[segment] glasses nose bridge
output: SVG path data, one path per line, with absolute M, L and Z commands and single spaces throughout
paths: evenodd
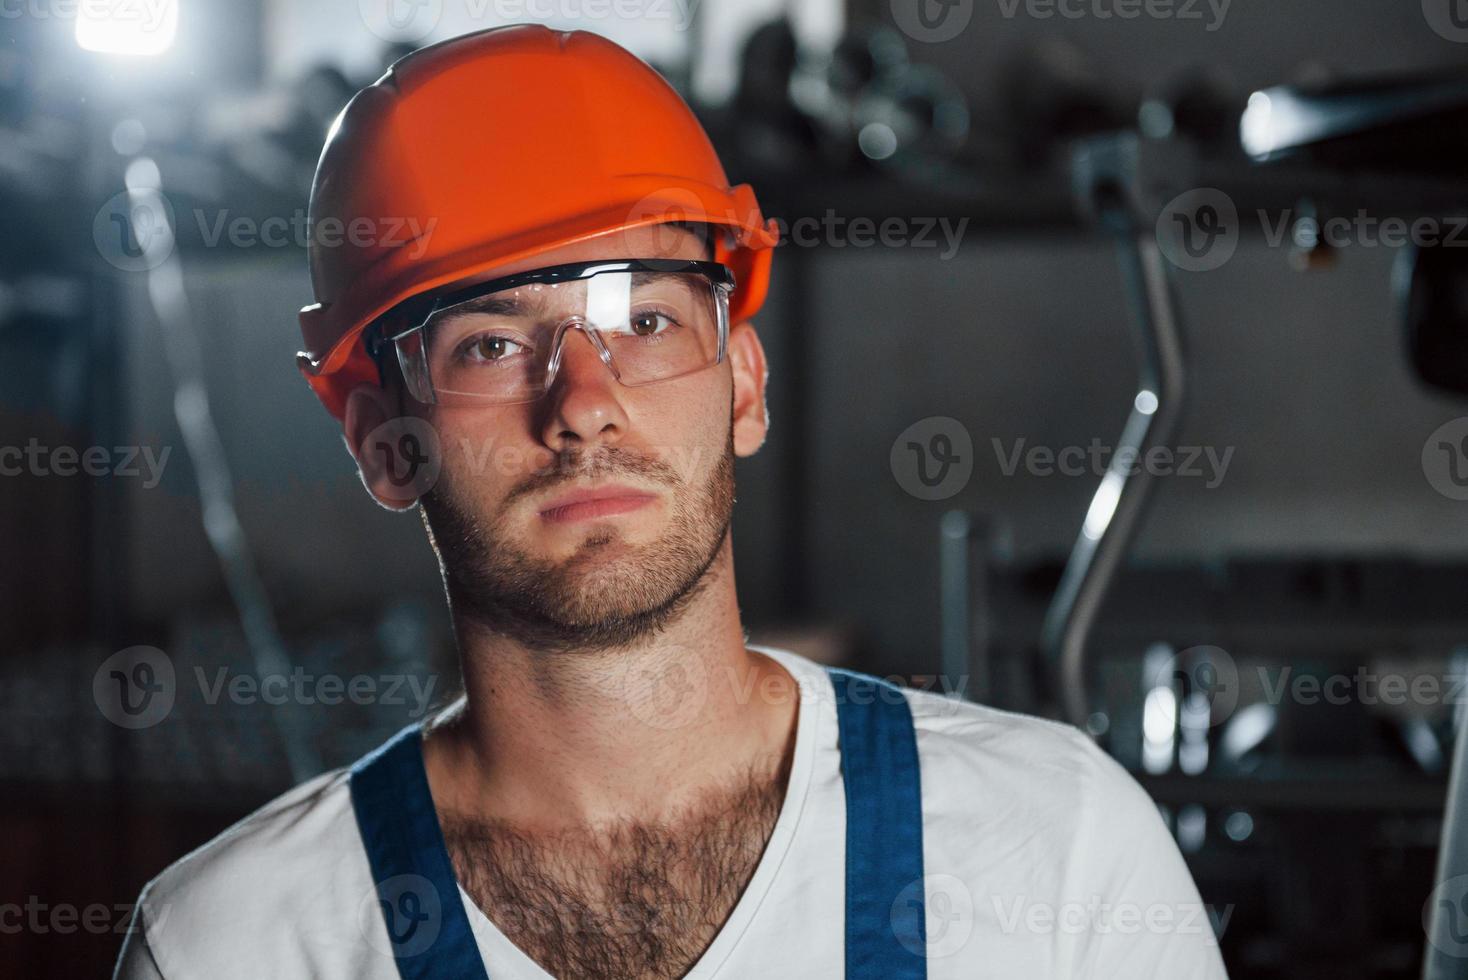
M 592 346 L 602 363 L 620 381 L 621 375 L 613 360 L 611 352 L 602 338 L 599 331 L 586 322 L 584 316 L 576 315 L 564 319 L 557 325 L 551 343 L 551 356 L 547 368 L 544 385 L 548 391 L 557 377 L 564 353 L 566 338 L 573 329 L 579 331 Z

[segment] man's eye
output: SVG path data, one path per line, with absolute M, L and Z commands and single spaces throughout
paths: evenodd
M 498 361 L 523 351 L 525 346 L 509 338 L 496 335 L 482 335 L 472 340 L 466 345 L 465 352 L 470 359 L 482 361 Z
M 633 314 L 629 322 L 630 332 L 638 336 L 653 336 L 663 332 L 673 325 L 672 321 L 664 315 L 653 311 L 648 311 Z

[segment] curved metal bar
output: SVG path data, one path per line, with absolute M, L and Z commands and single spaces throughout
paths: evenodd
M 1058 667 L 1064 711 L 1069 721 L 1084 728 L 1089 716 L 1086 671 L 1090 631 L 1134 533 L 1156 476 L 1135 463 L 1155 447 L 1169 443 L 1182 414 L 1185 379 L 1179 324 L 1163 258 L 1150 228 L 1142 231 L 1130 217 L 1113 210 L 1104 222 L 1120 234 L 1119 253 L 1139 343 L 1139 383 L 1133 406 L 1110 465 L 1094 495 L 1044 623 L 1042 643 Z
M 1462 980 L 1468 976 L 1468 959 L 1461 955 L 1464 947 L 1460 925 L 1464 898 L 1468 893 L 1468 834 L 1465 829 L 1468 818 L 1468 706 L 1461 702 L 1454 707 L 1454 718 L 1457 729 L 1440 846 L 1435 873 L 1435 887 L 1428 900 L 1430 907 L 1425 913 L 1428 918 L 1428 941 L 1425 949 L 1422 974 L 1423 980 Z

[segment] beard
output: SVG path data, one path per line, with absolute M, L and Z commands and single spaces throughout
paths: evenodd
M 444 479 L 422 498 L 423 519 L 440 564 L 452 611 L 469 624 L 508 637 L 532 649 L 551 651 L 619 649 L 652 637 L 674 620 L 703 589 L 730 526 L 735 498 L 732 424 L 726 444 L 708 479 L 696 490 L 688 486 L 665 460 L 612 446 L 589 455 L 577 449 L 559 453 L 551 470 L 536 473 L 509 491 L 494 520 L 480 520 L 453 490 L 452 481 Z M 612 526 L 593 527 L 565 560 L 533 557 L 514 543 L 506 511 L 519 498 L 585 477 L 608 478 L 619 474 L 637 476 L 672 488 L 672 513 L 665 531 L 656 541 L 627 550 L 614 560 L 607 553 L 623 544 L 621 532 Z

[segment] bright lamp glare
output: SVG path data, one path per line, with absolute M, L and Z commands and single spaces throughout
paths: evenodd
M 146 0 L 146 2 L 122 4 L 82 4 L 78 10 L 75 35 L 78 45 L 85 50 L 122 55 L 149 56 L 161 54 L 172 46 L 177 32 L 178 22 L 177 0 Z

